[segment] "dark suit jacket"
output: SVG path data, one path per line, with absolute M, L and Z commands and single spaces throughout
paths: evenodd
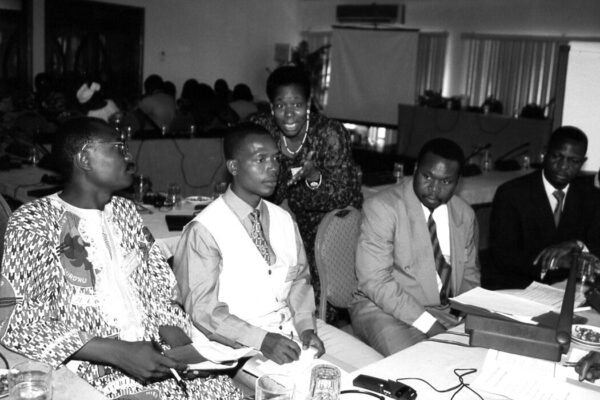
M 600 202 L 600 191 L 593 186 L 593 177 L 578 177 L 570 184 L 559 225 L 555 226 L 551 207 L 543 185 L 542 171 L 537 171 L 531 174 L 515 179 L 500 186 L 495 195 L 492 207 L 490 226 L 490 235 L 492 264 L 482 270 L 482 285 L 490 289 L 511 288 L 524 288 L 534 280 L 540 281 L 541 266 L 532 264 L 535 258 L 545 247 L 570 240 L 582 240 L 593 254 L 600 254 L 599 216 Z M 567 270 L 549 272 L 544 280 L 546 284 L 567 278 Z

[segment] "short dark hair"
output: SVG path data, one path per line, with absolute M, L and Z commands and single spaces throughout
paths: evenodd
M 443 138 L 434 138 L 423 145 L 418 155 L 417 160 L 418 165 L 420 165 L 426 154 L 431 153 L 446 159 L 458 162 L 459 166 L 459 174 L 462 170 L 465 163 L 465 156 L 461 147 L 455 142 L 449 139 Z
M 585 152 L 587 152 L 588 142 L 587 137 L 583 131 L 576 127 L 572 126 L 561 126 L 552 133 L 548 143 L 548 150 L 553 149 L 560 147 L 563 143 L 568 142 L 573 142 L 584 145 Z
M 55 141 L 52 146 L 52 158 L 65 178 L 69 178 L 72 172 L 73 163 L 73 159 L 81 150 L 85 144 L 97 137 L 103 132 L 116 132 L 113 127 L 103 120 L 98 118 L 86 117 L 77 117 L 67 120 L 59 126 Z
M 163 84 L 164 84 L 163 80 L 159 75 L 153 74 L 149 76 L 148 76 L 144 82 L 144 89 L 146 94 L 151 94 L 157 90 L 163 90 Z
M 250 122 L 244 122 L 227 129 L 223 143 L 223 150 L 225 159 L 230 160 L 235 159 L 238 151 L 247 137 L 251 135 L 265 135 L 270 137 L 269 132 L 263 127 L 257 124 Z
M 311 89 L 310 80 L 305 70 L 297 66 L 288 65 L 290 66 L 281 66 L 271 73 L 267 80 L 266 90 L 268 98 L 272 103 L 278 89 L 283 86 L 294 85 L 298 85 L 301 89 L 307 100 L 310 98 Z

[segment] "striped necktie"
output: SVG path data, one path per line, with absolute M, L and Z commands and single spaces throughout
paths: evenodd
M 440 301 L 442 305 L 446 305 L 449 303 L 448 298 L 452 296 L 450 287 L 450 280 L 452 268 L 445 260 L 441 251 L 437 235 L 437 231 L 436 224 L 433 218 L 433 212 L 431 212 L 427 222 L 428 227 L 432 244 L 437 274 L 439 275 L 442 285 L 440 292 Z
M 260 253 L 263 257 L 269 266 L 271 264 L 270 259 L 269 245 L 265 237 L 263 229 L 260 220 L 260 212 L 258 209 L 254 209 L 252 213 L 249 215 L 252 225 L 251 237 L 253 241 Z
M 558 227 L 562 212 L 563 205 L 565 196 L 565 192 L 564 191 L 559 189 L 560 190 L 555 190 L 552 194 L 557 200 L 557 205 L 553 212 L 555 225 L 556 226 Z

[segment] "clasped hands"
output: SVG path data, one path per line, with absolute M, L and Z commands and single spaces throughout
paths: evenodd
M 579 381 L 587 380 L 593 382 L 600 377 L 600 353 L 591 351 L 585 356 L 580 359 L 577 363 L 575 367 L 575 371 L 579 374 Z
M 311 150 L 307 155 L 303 162 L 302 166 L 295 174 L 293 173 L 291 178 L 287 183 L 288 186 L 294 185 L 302 179 L 307 179 L 310 181 L 317 181 L 321 173 L 316 167 L 316 163 L 312 160 L 315 154 L 315 150 Z
M 297 343 L 293 340 L 283 335 L 276 333 L 268 332 L 263 341 L 260 350 L 264 356 L 280 365 L 292 362 L 299 359 L 301 350 Z M 312 329 L 307 329 L 300 334 L 300 340 L 302 344 L 302 348 L 306 350 L 311 346 L 316 348 L 317 352 L 314 358 L 318 358 L 325 353 L 324 344 Z
M 543 279 L 548 271 L 556 270 L 560 268 L 570 268 L 570 259 L 566 257 L 574 251 L 582 251 L 582 243 L 576 240 L 572 240 L 550 246 L 541 251 L 534 260 L 533 265 L 540 265 L 541 271 L 541 278 Z M 600 265 L 600 261 L 597 257 L 590 253 L 586 254 L 587 261 L 595 265 Z

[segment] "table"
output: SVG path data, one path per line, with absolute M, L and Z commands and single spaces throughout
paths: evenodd
M 477 372 L 464 378 L 466 383 L 472 383 L 481 371 L 488 349 L 477 347 L 467 347 L 451 344 L 432 341 L 425 341 L 417 344 L 352 373 L 346 378 L 344 389 L 352 389 L 351 380 L 360 374 L 375 376 L 379 378 L 395 380 L 399 378 L 414 377 L 424 379 L 439 389 L 449 388 L 458 384 L 458 379 L 453 371 L 457 368 L 477 368 Z M 437 393 L 424 383 L 416 380 L 403 381 L 418 392 L 419 398 L 431 400 L 442 399 L 447 400 L 451 398 L 451 393 Z M 457 336 L 456 333 L 464 335 L 464 324 L 452 328 L 449 332 L 438 335 L 433 339 L 440 339 L 468 344 L 468 336 Z M 585 399 L 600 398 L 600 393 L 578 386 L 562 382 L 575 392 L 573 399 Z M 588 319 L 588 324 L 600 327 L 600 314 L 592 309 L 576 313 Z M 467 389 L 463 389 L 454 400 L 471 400 L 477 397 Z M 522 290 L 515 289 L 503 291 L 508 294 L 516 294 Z M 498 399 L 503 397 L 484 395 L 484 399 Z M 560 288 L 564 287 L 564 281 L 553 286 Z M 571 348 L 578 348 L 578 344 L 572 343 Z
M 194 214 L 194 205 L 184 200 L 177 206 L 167 212 L 162 211 L 161 210 L 149 205 L 144 205 L 149 211 L 141 214 L 144 224 L 152 233 L 167 259 L 171 257 L 175 251 L 177 244 L 182 233 L 182 231 L 169 231 L 165 218 L 166 215 L 188 215 L 190 216 Z
M 50 190 L 57 186 L 41 182 L 43 175 L 56 176 L 56 172 L 30 165 L 25 164 L 20 168 L 0 171 L 0 194 L 10 197 L 20 202 L 25 203 L 33 200 L 37 197 L 31 196 L 27 193 L 31 190 L 38 190 L 48 189 Z
M 70 400 L 75 399 L 98 400 L 107 399 L 100 392 L 95 389 L 84 380 L 68 369 L 64 366 L 53 371 L 53 400 Z M 6 357 L 10 367 L 28 359 L 21 355 L 8 350 L 4 346 L 0 346 L 0 353 Z

